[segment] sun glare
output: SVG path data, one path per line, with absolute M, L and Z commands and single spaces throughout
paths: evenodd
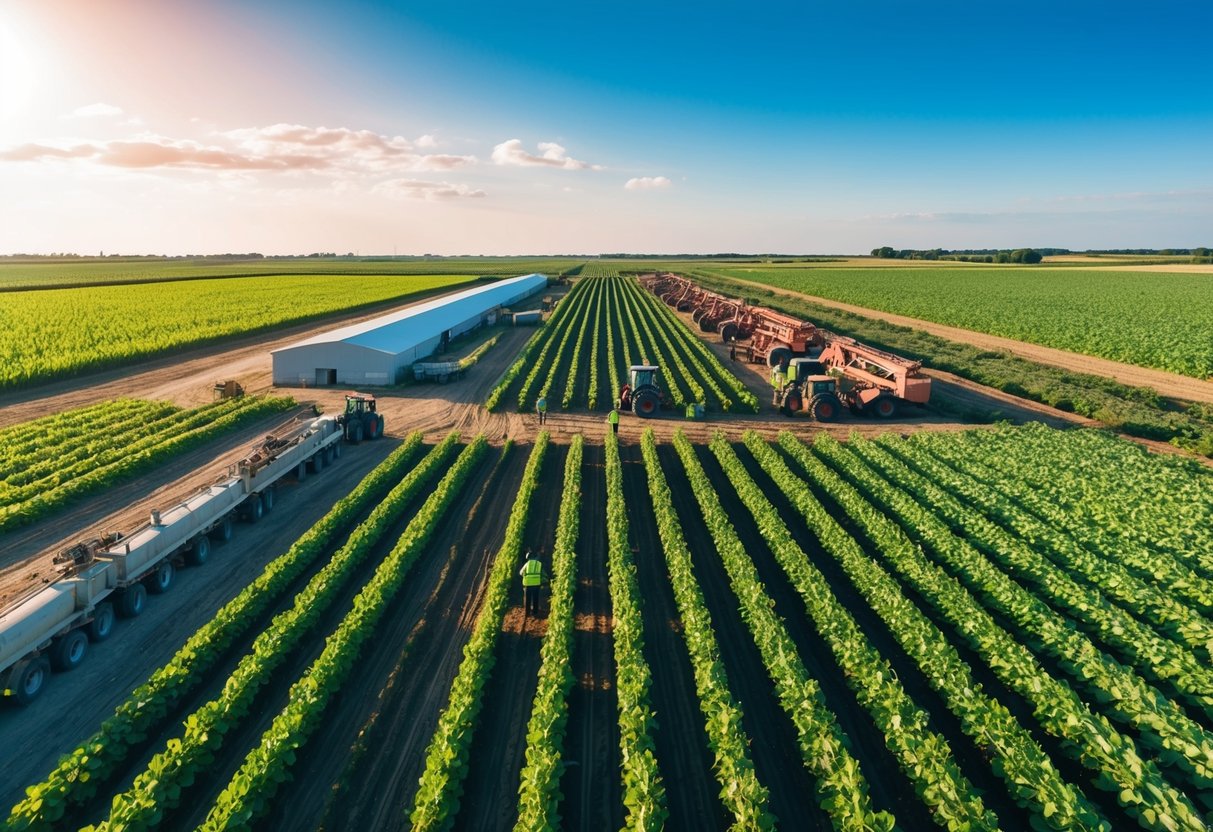
M 7 121 L 25 113 L 35 98 L 40 74 L 39 54 L 32 40 L 32 33 L 12 11 L 0 12 L 0 119 Z

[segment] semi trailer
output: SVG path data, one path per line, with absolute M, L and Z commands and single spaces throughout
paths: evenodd
M 302 481 L 310 471 L 317 472 L 340 456 L 343 431 L 338 418 L 324 416 L 293 424 L 265 438 L 213 483 L 166 510 L 152 509 L 148 521 L 128 534 L 111 532 L 75 543 L 54 556 L 56 579 L 20 595 L 0 612 L 0 687 L 5 697 L 25 706 L 42 692 L 51 670 L 70 671 L 84 660 L 91 642 L 103 641 L 112 634 L 117 616 L 132 618 L 144 611 L 148 593 L 159 594 L 171 588 L 177 569 L 184 565 L 200 566 L 208 560 L 213 543 L 225 543 L 232 538 L 235 520 L 257 521 L 274 508 L 277 482 L 288 475 Z

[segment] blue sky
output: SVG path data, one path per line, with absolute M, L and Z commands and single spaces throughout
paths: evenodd
M 1213 3 L 558 3 L 186 2 L 111 0 L 104 10 L 83 0 L 10 0 L 9 30 L 26 48 L 3 69 L 42 68 L 25 87 L 0 88 L 24 109 L 7 108 L 0 132 L 0 184 L 29 198 L 19 217 L 0 216 L 0 250 L 218 250 L 484 253 L 777 251 L 862 253 L 874 247 L 1155 247 L 1213 245 L 1213 66 L 1206 56 Z M 99 223 L 93 208 L 117 201 L 123 208 Z M 369 135 L 388 144 L 368 151 Z

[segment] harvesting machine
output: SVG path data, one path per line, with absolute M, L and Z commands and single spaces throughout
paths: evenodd
M 893 418 L 903 403 L 924 404 L 929 400 L 931 379 L 921 373 L 921 364 L 858 342 L 848 337 L 832 335 L 824 349 L 815 357 L 793 358 L 788 363 L 788 379 L 781 393 L 780 409 L 786 416 L 804 410 L 818 421 L 834 421 L 844 405 L 855 415 L 874 415 L 879 418 Z

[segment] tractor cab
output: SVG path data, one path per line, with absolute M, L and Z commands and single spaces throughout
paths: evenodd
M 807 357 L 798 357 L 790 360 L 788 368 L 788 382 L 799 384 L 806 382 L 809 377 L 822 375 L 825 371 L 825 367 L 818 359 Z
M 355 445 L 364 439 L 375 439 L 383 436 L 385 424 L 383 416 L 376 413 L 376 401 L 373 396 L 357 393 L 347 393 L 345 397 L 345 411 L 339 419 L 346 441 Z
M 655 415 L 664 403 L 664 395 L 658 384 L 659 367 L 650 365 L 634 365 L 629 367 L 628 382 L 621 388 L 619 399 L 620 409 L 647 418 Z
M 828 394 L 836 394 L 837 386 L 837 381 L 833 376 L 825 375 L 810 375 L 803 379 L 804 396 L 810 399 L 814 396 Z

